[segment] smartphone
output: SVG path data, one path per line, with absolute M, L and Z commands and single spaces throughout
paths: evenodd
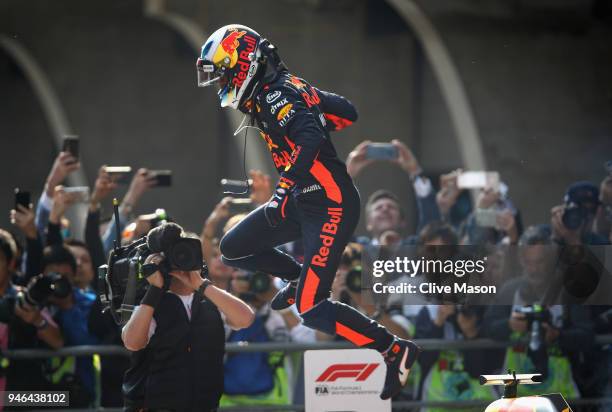
M 231 201 L 229 209 L 231 214 L 235 215 L 236 214 L 242 214 L 249 213 L 253 210 L 253 206 L 252 202 L 250 198 L 236 198 Z
M 477 209 L 474 213 L 476 224 L 481 227 L 488 227 L 498 229 L 497 219 L 498 211 L 494 209 Z
M 472 171 L 468 171 L 460 174 L 457 178 L 457 185 L 459 189 L 474 189 L 491 188 L 495 190 L 499 190 L 499 185 L 500 181 L 498 172 Z
M 155 187 L 168 187 L 172 185 L 172 170 L 152 170 L 149 172 L 151 177 L 155 182 Z
M 398 158 L 399 154 L 397 147 L 389 143 L 370 143 L 366 148 L 366 156 L 368 159 L 387 160 L 392 160 Z
M 247 183 L 243 180 L 236 180 L 223 178 L 220 182 L 223 193 L 242 193 L 247 191 Z M 252 185 L 253 182 L 252 179 L 248 179 L 248 186 Z
M 77 193 L 76 200 L 77 202 L 86 203 L 89 201 L 90 191 L 89 192 L 89 187 L 85 186 L 76 186 L 74 187 L 65 187 L 64 190 L 67 193 Z
M 110 176 L 112 181 L 118 184 L 129 184 L 131 180 L 132 176 L 132 168 L 129 166 L 108 166 L 104 169 Z
M 68 152 L 74 157 L 77 159 L 79 158 L 79 138 L 76 136 L 65 136 L 63 140 L 62 152 L 63 151 Z
M 25 208 L 29 208 L 31 203 L 31 197 L 30 192 L 26 191 L 22 191 L 18 188 L 15 188 L 15 210 L 18 210 L 18 205 L 21 205 L 25 207 Z

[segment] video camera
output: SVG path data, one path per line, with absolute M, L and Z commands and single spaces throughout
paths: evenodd
M 191 271 L 195 270 L 208 271 L 203 261 L 201 243 L 199 239 L 184 236 L 182 227 L 174 223 L 162 223 L 161 225 L 151 229 L 147 235 L 125 246 L 121 247 L 116 243 L 109 256 L 108 263 L 98 267 L 99 297 L 106 310 L 110 310 L 111 314 L 118 325 L 127 323 L 135 306 L 143 298 L 148 286 L 147 277 L 159 270 L 164 278 L 164 289 L 168 288 L 170 281 L 170 270 Z M 160 253 L 165 257 L 159 265 L 153 264 L 145 264 L 146 257 L 154 253 Z M 119 212 L 115 202 L 115 213 Z M 114 221 L 119 222 L 118 215 Z

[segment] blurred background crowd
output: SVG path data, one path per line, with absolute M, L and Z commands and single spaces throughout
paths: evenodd
M 262 273 L 247 273 L 222 265 L 218 247 L 220 238 L 250 210 L 266 202 L 276 181 L 264 142 L 254 133 L 247 139 L 246 162 L 252 191 L 246 196 L 226 197 L 219 183 L 223 178 L 240 179 L 243 172 L 242 135 L 232 137 L 237 121 L 219 110 L 215 97 L 196 89 L 195 61 L 198 33 L 235 21 L 253 27 L 276 44 L 289 69 L 321 88 L 345 95 L 356 104 L 361 120 L 333 140 L 362 196 L 361 224 L 339 267 L 331 298 L 352 304 L 403 338 L 454 340 L 491 339 L 517 342 L 505 350 L 424 351 L 408 386 L 397 400 L 465 400 L 497 398 L 494 392 L 478 385 L 477 376 L 511 368 L 524 373 L 547 370 L 545 384 L 525 388 L 521 393 L 561 392 L 569 398 L 612 398 L 612 353 L 610 345 L 596 343 L 596 336 L 612 333 L 610 306 L 537 305 L 555 271 L 552 247 L 567 245 L 610 245 L 612 234 L 612 146 L 612 54 L 612 9 L 607 1 L 440 1 L 308 0 L 212 2 L 208 1 L 49 2 L 6 0 L 0 4 L 0 88 L 8 98 L 0 113 L 3 171 L 0 180 L 0 280 L 0 350 L 122 344 L 118 327 L 100 311 L 96 273 L 114 243 L 135 240 L 163 221 L 173 220 L 200 237 L 211 278 L 215 284 L 245 299 L 256 311 L 257 319 L 249 329 L 227 332 L 227 341 L 306 343 L 335 339 L 304 327 L 294 310 L 270 311 L 269 301 L 283 283 Z M 403 246 L 486 245 L 490 272 L 511 279 L 501 291 L 514 306 L 407 305 L 391 299 L 382 305 L 363 298 L 359 282 L 362 250 L 372 245 L 394 251 Z M 120 382 L 128 357 L 95 356 L 24 359 L 0 358 L 0 390 L 69 389 L 73 407 L 122 406 Z M 223 405 L 304 403 L 300 356 L 264 352 L 227 355 Z M 462 184 L 463 171 L 487 171 L 496 178 L 473 189 Z M 535 318 L 543 325 L 540 350 L 524 345 Z M 516 261 L 504 258 L 503 247 L 529 245 Z M 116 234 L 111 199 L 119 198 L 120 240 Z M 387 156 L 376 156 L 369 150 L 372 143 L 387 143 Z M 61 145 L 66 134 L 79 134 L 79 148 Z M 300 259 L 298 242 L 283 246 L 286 251 Z M 405 14 L 404 3 L 416 4 L 420 14 Z M 442 58 L 434 38 L 443 41 Z

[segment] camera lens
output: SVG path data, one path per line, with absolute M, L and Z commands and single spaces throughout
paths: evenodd
M 585 214 L 583 209 L 577 206 L 569 206 L 565 208 L 562 216 L 562 220 L 563 224 L 567 229 L 571 230 L 575 230 L 579 228 L 583 223 L 585 219 Z
M 267 274 L 260 272 L 254 272 L 250 277 L 249 286 L 249 290 L 254 293 L 262 293 L 267 291 L 270 287 L 270 278 Z
M 58 274 L 52 277 L 52 282 L 50 286 L 51 295 L 58 298 L 64 298 L 70 295 L 71 291 L 72 291 L 72 287 L 68 280 L 64 277 Z
M 198 239 L 184 238 L 175 243 L 170 250 L 168 256 L 171 264 L 178 269 L 186 271 L 200 269 L 202 265 L 202 255 L 201 244 Z

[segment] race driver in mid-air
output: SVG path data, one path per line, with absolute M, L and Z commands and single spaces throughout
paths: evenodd
M 406 383 L 410 369 L 420 350 L 413 342 L 401 339 L 389 333 L 386 328 L 347 305 L 329 299 L 331 287 L 343 251 L 359 220 L 360 208 L 359 194 L 347 172 L 345 164 L 338 158 L 328 132 L 345 128 L 357 119 L 357 114 L 352 104 L 344 97 L 317 89 L 302 79 L 290 74 L 271 43 L 249 27 L 233 24 L 218 29 L 204 43 L 197 64 L 199 87 L 218 85 L 221 106 L 240 110 L 256 123 L 267 145 L 280 176 L 270 201 L 252 212 L 228 232 L 221 241 L 220 247 L 225 264 L 251 271 L 261 271 L 290 281 L 272 300 L 272 309 L 283 310 L 295 303 L 305 325 L 332 335 L 339 335 L 358 346 L 378 350 L 385 359 L 387 370 L 381 398 L 387 399 L 397 394 Z M 301 238 L 304 249 L 304 265 L 275 247 Z

